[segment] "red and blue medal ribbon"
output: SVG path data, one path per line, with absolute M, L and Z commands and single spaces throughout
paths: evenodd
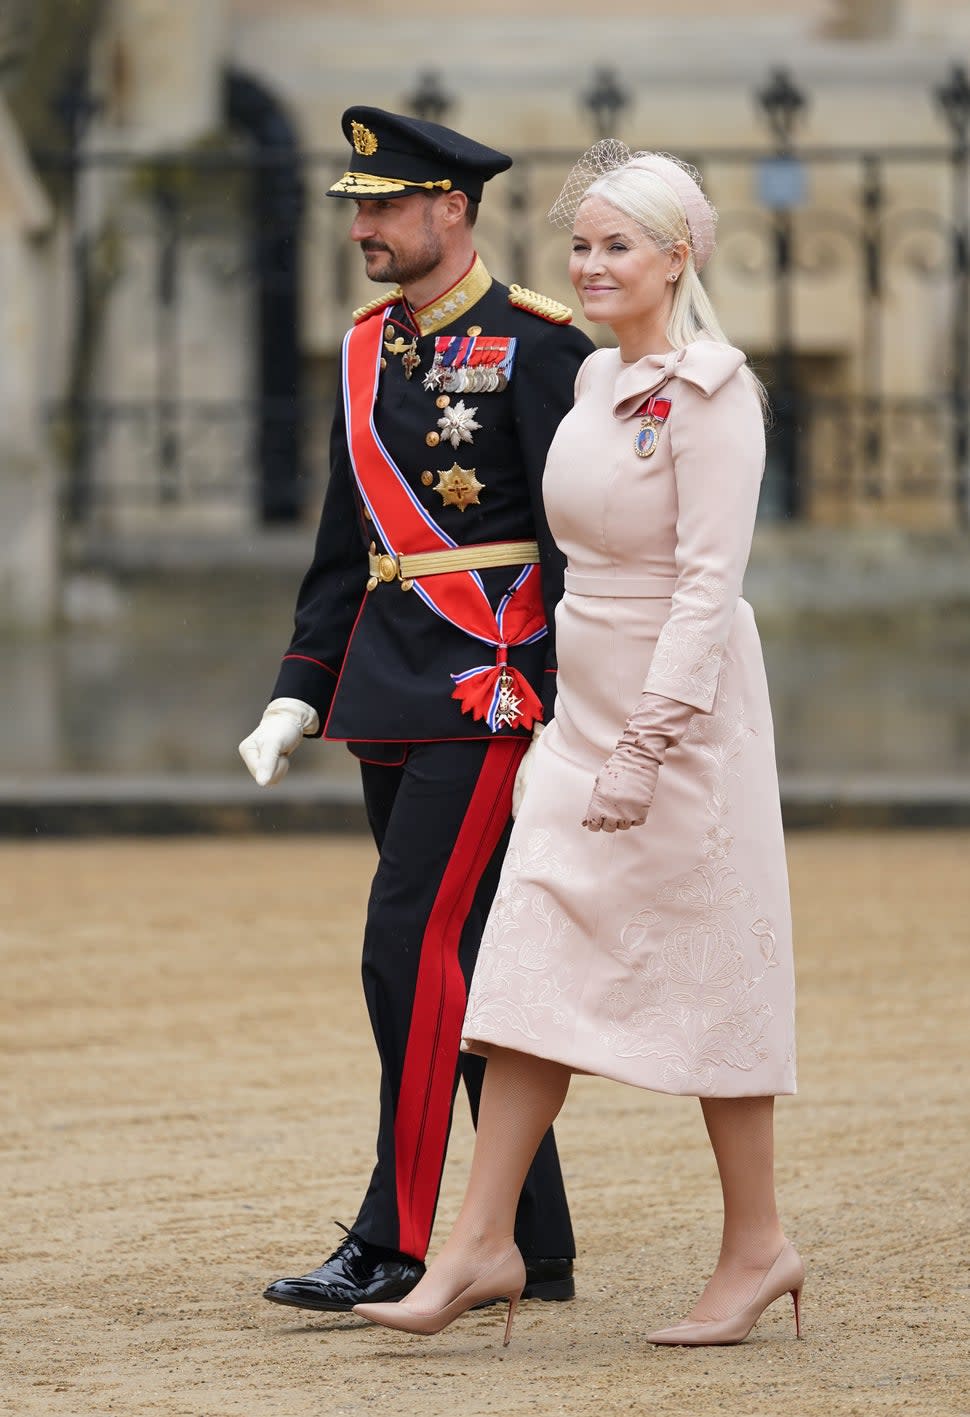
M 520 672 L 507 664 L 508 648 L 533 643 L 547 633 L 538 565 L 525 567 L 494 613 L 477 571 L 448 572 L 414 579 L 414 591 L 432 611 L 461 631 L 495 648 L 496 662 L 451 676 L 455 686 L 452 696 L 475 720 L 484 719 L 494 732 L 500 727 L 499 700 L 504 688 L 506 703 L 513 694 L 516 704 L 515 725 L 529 729 L 542 714 L 541 702 Z M 383 319 L 370 318 L 353 327 L 345 337 L 342 354 L 343 392 L 349 454 L 360 494 L 387 551 L 395 556 L 455 548 L 458 544 L 440 528 L 416 497 L 380 439 L 374 421 L 382 349 Z
M 532 576 L 538 592 L 538 566 L 525 567 L 501 601 L 495 616 L 498 633 L 496 664 L 479 666 L 451 676 L 455 686 L 452 696 L 461 703 L 464 712 L 470 712 L 475 720 L 485 719 L 494 732 L 497 727 L 504 676 L 510 676 L 512 682 L 507 687 L 521 699 L 522 726 L 529 727 L 542 716 L 542 704 L 526 679 L 507 663 L 508 646 L 533 643 L 547 633 L 545 618 L 540 594 L 536 605 L 529 596 L 520 596 L 519 591 Z
M 447 368 L 452 368 L 466 363 L 475 344 L 476 337 L 472 336 L 462 337 L 437 337 L 435 341 L 435 353 L 441 356 L 441 364 Z
M 472 368 L 493 368 L 508 379 L 511 375 L 517 344 L 516 337 L 477 335 L 473 336 L 438 336 L 435 341 L 435 362 L 445 369 Z

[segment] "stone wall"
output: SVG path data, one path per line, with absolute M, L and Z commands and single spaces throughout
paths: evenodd
M 51 622 L 57 609 L 57 543 L 56 489 L 52 464 L 44 437 L 41 409 L 42 370 L 45 357 L 45 290 L 48 271 L 43 241 L 52 219 L 48 203 L 34 176 L 15 127 L 0 96 L 0 625 L 37 626 Z
M 221 74 L 227 40 L 227 6 L 224 0 L 179 0 L 116 0 L 109 8 L 99 42 L 102 90 L 108 101 L 103 118 L 107 128 L 124 134 L 125 144 L 153 150 L 178 147 L 220 127 L 221 120 Z

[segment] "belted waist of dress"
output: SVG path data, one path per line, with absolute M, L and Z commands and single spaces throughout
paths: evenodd
M 673 596 L 676 585 L 676 577 L 615 577 L 604 575 L 592 575 L 565 569 L 565 591 L 574 595 L 605 598 L 629 599 L 668 599 Z
M 375 590 L 379 584 L 400 581 L 402 590 L 410 590 L 415 578 L 445 573 L 534 564 L 540 561 L 538 542 L 524 540 L 480 544 L 424 553 L 404 554 L 397 556 L 377 552 L 375 543 L 371 543 L 368 552 L 369 578 L 367 584 L 367 591 Z

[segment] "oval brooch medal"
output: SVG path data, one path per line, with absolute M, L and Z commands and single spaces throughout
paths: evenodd
M 656 449 L 659 433 L 659 423 L 654 417 L 650 416 L 642 419 L 640 428 L 636 435 L 634 442 L 634 449 L 638 457 L 646 458 L 652 455 Z
M 649 398 L 634 414 L 641 418 L 641 424 L 634 440 L 634 450 L 639 458 L 648 458 L 653 454 L 657 446 L 661 427 L 669 415 L 671 404 L 670 398 L 660 398 L 655 395 Z

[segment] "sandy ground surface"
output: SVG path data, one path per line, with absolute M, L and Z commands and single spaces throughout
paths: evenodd
M 171 1417 L 399 1413 L 404 1417 L 546 1414 L 960 1414 L 970 1412 L 966 1183 L 970 1154 L 966 1126 L 969 834 L 795 835 L 789 843 L 799 947 L 801 1096 L 779 1103 L 779 1181 L 786 1225 L 807 1259 L 806 1338 L 795 1342 L 788 1299 L 774 1306 L 740 1348 L 653 1350 L 642 1334 L 686 1310 L 713 1260 L 718 1236 L 717 1187 L 697 1105 L 591 1079 L 576 1080 L 559 1130 L 581 1252 L 573 1305 L 523 1305 L 509 1350 L 503 1351 L 498 1310 L 471 1315 L 442 1335 L 426 1341 L 267 1304 L 258 1296 L 267 1280 L 317 1265 L 338 1237 L 330 1218 L 352 1219 L 372 1154 L 376 1071 L 358 985 L 358 930 L 373 854 L 363 840 L 249 839 L 0 844 L 0 936 L 3 958 L 4 1127 L 0 1168 L 3 1203 L 2 1413 L 79 1417 L 107 1413 Z M 470 1145 L 464 1112 L 456 1125 L 437 1234 L 455 1211 Z

